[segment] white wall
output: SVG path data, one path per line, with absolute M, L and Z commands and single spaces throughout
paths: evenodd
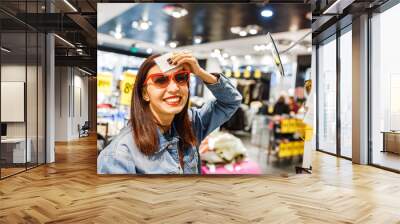
M 1 70 L 1 81 L 15 81 L 24 82 L 26 83 L 25 77 L 26 73 L 26 69 L 25 65 L 11 64 L 7 65 L 2 65 Z M 7 122 L 7 136 L 10 137 L 25 137 L 25 122 Z M 27 103 L 32 102 L 32 98 L 37 96 L 36 95 L 36 90 L 35 88 L 34 92 L 29 92 L 29 90 L 34 90 L 30 88 L 26 89 L 28 90 L 27 97 L 28 95 Z M 29 73 L 35 68 L 31 66 L 30 66 L 27 67 Z M 32 114 L 27 114 L 28 116 L 28 121 L 30 121 L 33 119 L 29 116 Z M 7 110 L 7 108 L 1 108 L 1 110 Z M 35 83 L 31 83 L 36 86 L 36 81 Z M 31 128 L 31 125 L 27 126 Z M 35 121 L 36 119 L 36 113 L 35 116 Z M 29 129 L 28 132 L 29 134 Z
M 39 159 L 38 163 L 44 163 L 44 153 L 45 148 L 44 135 L 45 134 L 44 127 L 45 123 L 44 116 L 44 83 L 42 69 L 41 67 L 19 64 L 13 63 L 15 64 L 3 64 L 1 67 L 1 81 L 5 82 L 9 81 L 13 82 L 17 81 L 26 83 L 26 107 L 21 108 L 26 115 L 26 121 L 22 122 L 6 122 L 7 126 L 7 137 L 12 138 L 25 138 L 25 134 L 29 140 L 30 138 L 31 148 L 32 162 L 36 162 L 37 157 Z M 13 113 L 10 108 L 1 108 L 2 112 Z M 2 96 L 3 98 L 8 96 Z
M 55 107 L 55 127 L 56 131 L 55 136 L 55 141 L 67 141 L 79 138 L 78 128 L 78 124 L 82 126 L 88 119 L 88 78 L 82 76 L 83 74 L 77 69 L 69 67 L 56 67 L 56 75 Z

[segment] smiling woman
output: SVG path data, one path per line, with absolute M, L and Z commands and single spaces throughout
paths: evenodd
M 131 107 L 131 119 L 128 126 L 122 130 L 112 143 L 101 152 L 98 158 L 98 174 L 200 174 L 199 144 L 207 135 L 228 120 L 238 108 L 242 100 L 242 96 L 223 74 L 211 74 L 200 67 L 196 58 L 186 52 L 179 52 L 173 54 L 168 60 L 169 64 L 174 65 L 175 69 L 163 72 L 154 60 L 160 55 L 153 55 L 147 58 L 139 68 L 133 91 Z M 212 92 L 216 99 L 205 104 L 200 108 L 189 108 L 189 77 L 191 73 L 196 75 L 205 82 L 208 89 Z

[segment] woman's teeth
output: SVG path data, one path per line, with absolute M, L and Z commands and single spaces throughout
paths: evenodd
M 180 101 L 180 97 L 175 97 L 166 99 L 164 100 L 168 103 L 176 103 Z

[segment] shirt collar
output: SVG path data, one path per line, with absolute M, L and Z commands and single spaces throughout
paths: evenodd
M 160 128 L 157 128 L 157 132 L 159 139 L 159 148 L 157 152 L 155 153 L 158 153 L 164 151 L 169 145 L 177 143 L 181 138 L 180 136 L 179 136 L 174 124 L 172 126 L 171 134 L 171 138 L 172 139 L 168 140 L 161 131 Z

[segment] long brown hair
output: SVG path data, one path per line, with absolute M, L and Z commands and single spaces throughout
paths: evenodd
M 154 120 L 152 113 L 149 107 L 149 102 L 145 101 L 142 95 L 144 86 L 144 82 L 147 76 L 148 71 L 154 66 L 156 65 L 154 59 L 161 55 L 158 54 L 152 55 L 147 58 L 140 67 L 134 84 L 131 105 L 131 116 L 130 121 L 133 131 L 133 137 L 136 145 L 143 154 L 148 155 L 152 155 L 159 149 L 159 140 L 157 130 L 158 126 Z M 196 140 L 188 114 L 189 93 L 188 99 L 182 111 L 174 116 L 173 124 L 183 142 L 183 148 L 185 149 L 190 146 L 194 146 L 196 144 Z

